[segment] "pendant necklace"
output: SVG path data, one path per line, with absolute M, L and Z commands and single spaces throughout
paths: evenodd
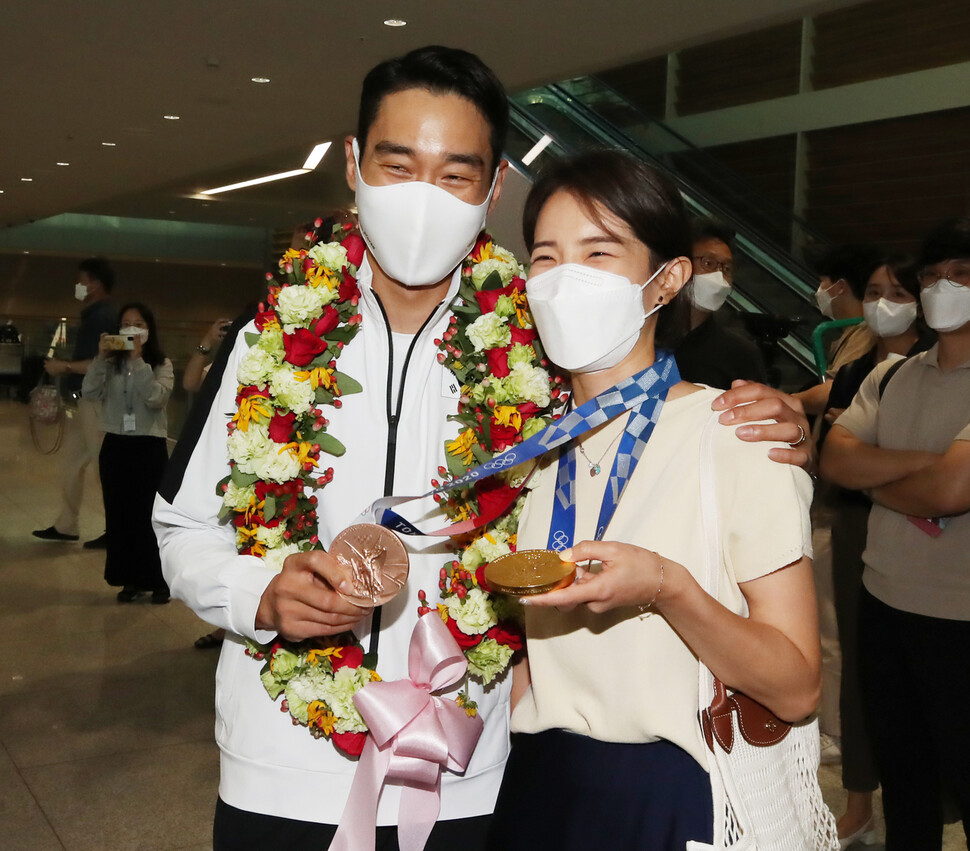
M 612 440 L 606 450 L 595 463 L 588 457 L 581 443 L 576 444 L 578 449 L 589 466 L 589 476 L 594 477 L 601 473 L 601 464 L 606 456 L 624 433 L 622 429 L 617 436 Z

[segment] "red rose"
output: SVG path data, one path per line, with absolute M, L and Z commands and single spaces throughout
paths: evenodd
M 254 397 L 269 398 L 269 389 L 264 387 L 264 389 L 254 385 L 249 385 L 240 389 L 235 400 L 237 405 L 244 399 Z
M 331 306 L 327 306 L 322 316 L 313 323 L 313 333 L 319 337 L 323 337 L 328 333 L 336 328 L 339 323 L 340 319 L 338 311 Z
M 347 301 L 359 295 L 359 291 L 356 280 L 345 268 L 343 271 L 343 281 L 339 287 L 338 292 L 338 298 L 342 301 Z
M 275 320 L 276 315 L 274 311 L 270 309 L 262 311 L 256 313 L 255 322 L 256 327 L 259 331 L 263 330 L 265 326 Z
M 477 645 L 483 640 L 483 635 L 479 634 L 475 635 L 468 635 L 461 631 L 453 618 L 448 617 L 446 624 L 449 630 L 462 650 L 468 649 Z
M 486 313 L 494 312 L 498 299 L 506 292 L 502 289 L 493 289 L 495 290 L 479 291 L 475 293 L 475 297 L 483 314 Z
M 363 259 L 365 251 L 365 243 L 363 239 L 359 234 L 352 233 L 339 243 L 344 247 L 347 252 L 348 261 L 355 266 L 359 267 Z
M 510 324 L 511 340 L 512 344 L 530 345 L 537 336 L 536 330 L 520 328 Z
M 526 280 L 518 276 L 513 276 L 509 288 L 521 292 L 525 290 L 526 284 Z
M 497 377 L 507 377 L 510 373 L 510 369 L 508 365 L 508 356 L 511 346 L 488 349 L 485 352 L 487 360 L 489 373 Z
M 356 646 L 346 646 L 341 649 L 341 656 L 338 658 L 335 654 L 329 657 L 334 670 L 344 667 L 356 668 L 362 665 L 364 655 L 362 649 Z
M 537 405 L 531 402 L 525 402 L 517 406 L 517 408 L 522 417 L 523 422 L 539 413 L 540 409 Z
M 277 410 L 270 421 L 268 429 L 270 439 L 277 443 L 285 444 L 290 442 L 294 423 L 296 419 L 296 414 L 292 412 L 281 413 Z
M 495 517 L 512 502 L 520 489 L 511 487 L 496 477 L 492 477 L 476 486 L 476 495 L 479 507 L 479 516 L 486 516 Z
M 479 587 L 486 592 L 491 592 L 491 588 L 486 581 L 485 576 L 485 570 L 487 565 L 483 564 L 478 567 L 475 572 L 475 578 Z
M 506 645 L 515 652 L 523 648 L 523 638 L 521 633 L 515 625 L 508 622 L 498 624 L 487 631 L 486 636 L 494 640 L 501 645 Z
M 493 451 L 498 452 L 503 450 L 513 445 L 518 432 L 512 425 L 500 425 L 493 416 L 491 423 L 491 427 L 490 431 Z
M 285 360 L 296 366 L 306 366 L 319 354 L 327 348 L 327 344 L 311 331 L 303 328 L 299 328 L 292 334 L 284 334 Z
M 340 733 L 334 732 L 330 738 L 334 745 L 349 756 L 354 757 L 360 756 L 366 742 L 367 734 L 358 732 L 352 732 Z

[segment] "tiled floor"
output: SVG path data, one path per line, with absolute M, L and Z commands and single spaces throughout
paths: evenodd
M 102 579 L 103 554 L 72 544 L 39 542 L 29 531 L 49 525 L 56 513 L 58 456 L 42 457 L 31 445 L 24 406 L 0 400 L 0 544 L 4 557 L 0 565 L 0 845 L 4 851 L 86 851 L 90 849 L 183 849 L 197 851 L 211 847 L 211 819 L 218 781 L 218 754 L 212 739 L 215 653 L 195 651 L 191 643 L 208 628 L 178 601 L 162 607 L 145 604 L 119 605 Z M 83 541 L 103 532 L 99 494 L 92 477 L 82 521 Z M 824 766 L 821 775 L 826 798 L 837 811 L 842 804 L 838 766 Z M 967 849 L 959 824 L 948 827 L 945 851 Z

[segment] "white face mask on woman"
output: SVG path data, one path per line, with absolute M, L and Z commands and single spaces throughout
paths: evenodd
M 880 337 L 894 337 L 903 333 L 915 322 L 917 314 L 917 306 L 915 302 L 900 303 L 883 298 L 873 301 L 863 302 L 863 310 L 865 321 L 874 334 Z
M 149 331 L 147 329 L 131 325 L 133 326 L 125 326 L 119 330 L 119 335 L 124 336 L 131 336 L 139 339 L 142 344 L 146 342 L 149 336 Z
M 970 288 L 961 285 L 945 279 L 940 279 L 930 286 L 922 289 L 920 298 L 927 324 L 937 332 L 949 332 L 961 327 L 970 321 Z
M 385 273 L 393 279 L 407 286 L 426 286 L 440 282 L 459 265 L 473 247 L 484 223 L 497 178 L 497 170 L 486 200 L 478 205 L 472 205 L 433 184 L 415 180 L 380 186 L 366 184 L 361 175 L 358 144 L 355 138 L 352 144 L 357 169 L 356 194 L 360 231 L 368 247 Z
M 732 287 L 720 270 L 710 273 L 694 274 L 693 279 L 693 302 L 699 309 L 711 312 L 717 311 L 724 303 L 730 294 Z
M 636 286 L 626 277 L 580 264 L 568 263 L 556 266 L 528 280 L 526 286 L 529 305 L 544 349 L 552 362 L 569 372 L 588 373 L 610 368 L 621 362 L 634 348 L 646 318 L 664 306 L 660 303 L 648 312 L 644 310 L 642 292 L 666 267 L 666 262 L 642 286 Z

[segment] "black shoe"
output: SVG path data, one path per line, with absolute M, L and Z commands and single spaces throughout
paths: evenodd
M 107 541 L 107 534 L 103 533 L 102 535 L 94 539 L 84 542 L 83 548 L 93 550 L 98 549 L 102 550 L 106 549 Z
M 152 591 L 151 603 L 158 605 L 166 604 L 170 602 L 170 592 L 164 589 Z
M 129 603 L 135 600 L 139 593 L 139 589 L 134 586 L 124 586 L 122 590 L 117 593 L 117 600 L 121 603 Z
M 78 535 L 70 535 L 62 533 L 52 526 L 45 529 L 32 531 L 34 537 L 44 540 L 72 542 L 80 540 Z

